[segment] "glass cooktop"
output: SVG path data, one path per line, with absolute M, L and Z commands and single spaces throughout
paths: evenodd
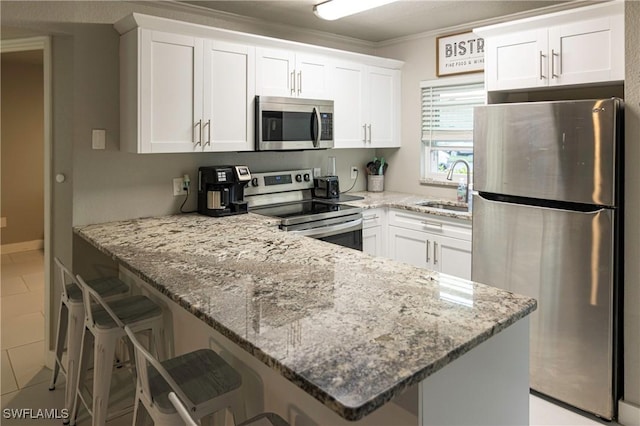
M 332 217 L 336 217 L 361 213 L 361 208 L 340 204 L 315 200 L 308 200 L 299 202 L 267 206 L 249 209 L 251 212 L 272 217 L 283 218 L 283 225 L 313 221 Z

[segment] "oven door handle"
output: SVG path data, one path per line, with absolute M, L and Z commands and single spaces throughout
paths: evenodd
M 315 228 L 303 230 L 291 231 L 293 233 L 314 238 L 322 238 L 348 232 L 355 231 L 362 229 L 362 218 L 360 218 L 355 220 L 340 224 L 326 226 L 324 227 Z

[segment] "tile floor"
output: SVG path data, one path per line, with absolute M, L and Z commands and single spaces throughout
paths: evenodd
M 55 392 L 47 390 L 51 371 L 44 366 L 44 313 L 43 302 L 44 280 L 42 250 L 8 254 L 2 254 L 0 295 L 1 309 L 1 393 L 0 402 L 4 413 L 4 408 L 61 408 L 63 404 L 63 391 L 64 379 L 60 380 Z M 531 395 L 530 400 L 530 425 L 551 426 L 589 426 L 603 424 Z M 24 425 L 35 424 L 39 426 L 61 425 L 61 420 L 23 420 L 7 419 L 3 416 L 0 420 L 1 425 Z M 112 420 L 107 424 L 111 426 L 130 425 L 133 417 L 129 414 Z M 91 424 L 86 414 L 80 413 L 78 425 L 83 426 Z M 616 426 L 615 422 L 606 424 Z

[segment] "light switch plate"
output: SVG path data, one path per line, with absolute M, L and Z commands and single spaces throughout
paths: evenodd
M 106 130 L 104 129 L 93 129 L 92 132 L 92 149 L 97 150 L 104 150 L 106 147 Z

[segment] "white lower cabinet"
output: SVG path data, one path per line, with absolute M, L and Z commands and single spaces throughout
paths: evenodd
M 471 279 L 471 223 L 456 219 L 401 210 L 391 209 L 388 215 L 388 257 L 400 261 L 466 279 Z
M 363 252 L 375 256 L 383 257 L 387 256 L 386 249 L 386 229 L 385 225 L 386 219 L 386 213 L 385 209 L 373 209 L 363 212 Z

